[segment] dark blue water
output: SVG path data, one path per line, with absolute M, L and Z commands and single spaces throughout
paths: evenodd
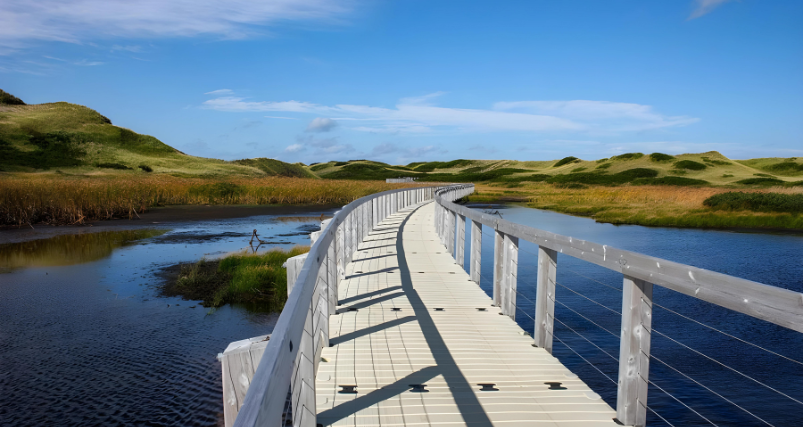
M 803 424 L 803 362 L 803 335 L 660 287 L 655 285 L 654 292 L 654 308 L 650 377 L 648 425 L 754 425 L 799 426 Z M 599 224 L 590 219 L 519 207 L 500 209 L 503 219 L 557 233 L 715 271 L 799 292 L 803 291 L 803 235 L 763 234 Z M 615 408 L 619 350 L 620 315 L 609 310 L 622 311 L 622 274 L 560 254 L 558 260 L 555 336 L 553 354 Z M 537 246 L 520 240 L 517 310 L 516 320 L 528 333 L 533 331 Z M 493 271 L 493 230 L 484 227 L 481 287 L 491 296 Z M 701 323 L 797 361 L 785 359 L 693 322 Z M 469 242 L 470 224 L 467 220 L 466 242 Z M 670 310 L 694 320 L 686 320 Z
M 152 225 L 166 233 L 154 237 L 123 242 L 131 234 L 128 226 L 124 232 L 106 228 L 106 233 L 119 234 L 112 245 L 84 236 L 64 236 L 64 229 L 57 230 L 58 236 L 48 240 L 0 246 L 0 426 L 212 426 L 222 424 L 222 399 L 220 363 L 215 358 L 230 342 L 272 332 L 277 316 L 228 305 L 214 311 L 203 307 L 196 301 L 159 297 L 160 268 L 246 249 L 252 229 L 258 229 L 261 238 L 275 243 L 258 248 L 260 252 L 275 247 L 289 248 L 297 244 L 309 244 L 308 232 L 320 223 L 320 214 L 332 211 L 306 209 L 291 217 L 275 215 Z M 93 232 L 88 227 L 74 231 Z

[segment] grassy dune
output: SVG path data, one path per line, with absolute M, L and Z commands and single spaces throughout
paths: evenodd
M 21 225 L 41 223 L 58 224 L 79 224 L 87 221 L 117 218 L 134 218 L 151 207 L 167 205 L 228 204 L 258 205 L 269 204 L 346 204 L 360 197 L 382 191 L 409 186 L 410 185 L 365 181 L 334 181 L 306 178 L 264 177 L 233 177 L 222 179 L 182 178 L 165 175 L 126 176 L 110 175 L 89 177 L 48 174 L 6 174 L 0 181 L 0 225 Z
M 32 105 L 0 103 L 0 171 L 13 172 L 26 172 L 57 171 L 74 174 L 89 174 L 140 175 L 153 172 L 184 176 L 279 176 L 316 177 L 303 166 L 270 159 L 247 159 L 231 162 L 187 155 L 151 136 L 139 134 L 133 131 L 113 125 L 110 120 L 96 111 L 83 106 L 62 102 Z

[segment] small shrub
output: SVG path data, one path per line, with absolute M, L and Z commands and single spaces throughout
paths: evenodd
M 697 162 L 690 160 L 681 160 L 674 163 L 673 167 L 677 169 L 696 170 L 703 170 L 707 168 L 705 164 Z
M 594 169 L 607 169 L 611 167 L 612 165 L 612 163 L 604 163 L 599 165 Z
M 583 167 L 579 167 L 574 169 L 571 171 L 573 173 L 583 171 L 587 169 L 588 168 Z
M 568 156 L 556 162 L 553 166 L 554 167 L 558 167 L 562 166 L 566 164 L 572 163 L 579 160 L 577 157 L 572 156 Z
M 0 104 L 13 105 L 27 105 L 23 101 L 15 96 L 4 91 L 0 89 Z
M 145 172 L 153 172 L 153 169 L 149 166 L 142 164 L 137 167 Z
M 767 166 L 767 167 L 762 168 L 768 171 L 779 173 L 788 173 L 803 172 L 803 164 L 799 164 L 790 160 L 788 160 L 783 162 Z
M 774 178 L 758 177 L 760 178 L 749 178 L 737 181 L 738 184 L 749 185 L 777 185 L 784 184 L 784 181 Z
M 725 178 L 729 178 L 735 176 L 731 174 L 723 174 L 722 177 Z
M 115 169 L 120 170 L 131 170 L 133 169 L 123 164 L 110 162 L 106 162 L 108 163 L 97 163 L 95 166 L 99 168 Z
M 583 189 L 588 188 L 588 186 L 583 184 L 577 183 L 558 183 L 554 185 L 554 186 L 558 188 L 569 189 Z
M 650 160 L 656 162 L 663 162 L 670 161 L 675 159 L 675 157 L 671 155 L 656 152 L 649 155 Z
M 776 178 L 775 176 L 767 174 L 761 173 L 756 173 L 752 175 L 756 176 L 770 178 Z
M 633 181 L 632 184 L 637 185 L 662 185 L 685 186 L 695 186 L 708 185 L 709 181 L 673 176 L 666 176 L 659 178 L 640 178 Z
M 714 209 L 723 210 L 747 210 L 761 212 L 803 213 L 803 194 L 760 193 L 728 192 L 712 196 L 706 199 L 703 204 Z
M 635 160 L 640 158 L 644 156 L 644 153 L 640 153 L 636 152 L 638 153 L 627 153 L 620 155 L 611 157 L 611 160 Z

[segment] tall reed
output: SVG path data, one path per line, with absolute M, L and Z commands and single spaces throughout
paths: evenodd
M 365 195 L 411 185 L 366 181 L 326 180 L 284 177 L 211 179 L 207 178 L 182 178 L 165 175 L 153 175 L 137 177 L 111 176 L 11 175 L 0 175 L 0 225 L 23 225 L 40 223 L 59 224 L 78 224 L 93 220 L 120 218 L 134 218 L 151 207 L 169 205 L 228 204 L 258 205 L 273 204 L 346 204 Z

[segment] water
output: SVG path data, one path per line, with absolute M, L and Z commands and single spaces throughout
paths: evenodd
M 147 228 L 113 227 L 99 233 L 85 227 L 78 235 L 59 235 L 47 240 L 0 245 L 0 426 L 82 426 L 147 425 L 152 426 L 219 425 L 222 421 L 221 367 L 215 356 L 232 341 L 270 333 L 278 316 L 227 305 L 211 313 L 197 302 L 159 296 L 157 275 L 162 267 L 221 255 L 247 248 L 252 229 L 257 229 L 261 239 L 272 243 L 259 247 L 259 252 L 274 247 L 290 248 L 296 244 L 309 244 L 308 233 L 320 224 L 320 215 L 333 211 L 324 209 L 298 209 L 296 216 L 265 215 L 243 218 L 151 225 Z
M 33 425 L 215 425 L 221 423 L 222 399 L 219 362 L 214 358 L 230 341 L 270 333 L 278 316 L 226 305 L 211 314 L 196 302 L 158 296 L 156 272 L 162 267 L 247 248 L 251 230 L 258 229 L 261 238 L 272 243 L 259 249 L 309 242 L 306 234 L 315 229 L 322 210 L 308 211 L 293 217 L 273 215 L 182 223 L 153 224 L 147 228 L 118 227 L 99 233 L 85 233 L 0 247 L 0 375 L 0 425 L 18 426 Z M 505 219 L 560 233 L 798 291 L 803 290 L 803 236 L 600 225 L 591 220 L 518 207 L 500 209 Z M 649 377 L 667 392 L 718 425 L 764 425 L 745 410 L 777 426 L 800 425 L 803 406 L 654 333 L 651 354 L 745 409 L 739 409 L 653 359 Z M 559 286 L 557 290 L 554 354 L 615 407 L 617 371 L 619 316 Z M 763 352 L 656 307 L 652 326 L 657 330 L 798 400 L 803 401 L 803 366 Z M 803 360 L 803 335 L 657 287 L 654 296 L 655 303 L 794 359 Z M 621 311 L 621 275 L 560 254 L 557 282 L 614 310 Z M 517 322 L 532 332 L 535 270 L 535 246 L 521 241 Z M 706 421 L 653 386 L 650 390 L 648 406 L 675 425 L 709 425 Z M 492 230 L 484 229 L 482 287 L 490 294 L 493 246 Z M 649 425 L 663 425 L 663 421 L 650 411 Z
M 648 425 L 667 425 L 654 411 L 674 425 L 766 425 L 760 418 L 775 426 L 803 426 L 803 365 L 763 351 L 671 313 L 668 309 L 803 363 L 803 334 L 757 320 L 663 288 L 654 286 L 654 302 L 666 308 L 654 307 L 650 377 Z M 501 208 L 504 219 L 557 233 L 695 266 L 799 292 L 803 291 L 803 235 L 766 234 L 624 226 L 597 223 L 592 220 L 520 207 Z M 555 337 L 553 354 L 615 408 L 618 369 L 620 316 L 606 308 L 622 312 L 622 274 L 560 254 L 558 260 L 555 318 Z M 520 240 L 517 310 L 516 320 L 526 331 L 533 332 L 537 246 Z M 481 287 L 491 296 L 493 269 L 493 231 L 484 226 L 483 235 Z M 705 357 L 709 357 L 751 377 L 753 381 Z M 671 397 L 657 388 L 656 384 L 675 397 Z M 467 242 L 471 224 L 467 221 Z M 783 396 L 764 385 L 787 395 Z M 465 266 L 469 265 L 467 251 Z

